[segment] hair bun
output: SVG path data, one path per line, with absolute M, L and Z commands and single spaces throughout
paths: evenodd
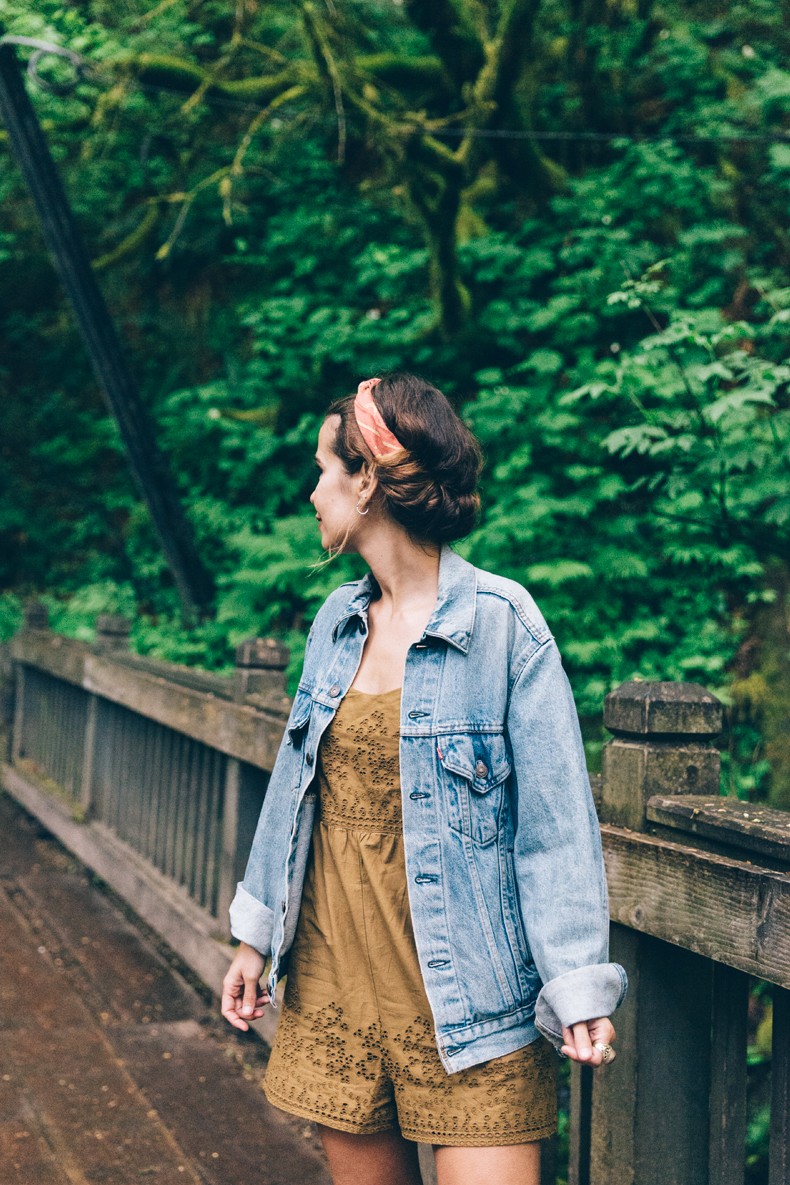
M 416 375 L 394 374 L 380 379 L 373 391 L 373 397 L 385 424 L 403 446 L 401 452 L 375 458 L 365 443 L 354 419 L 353 396 L 335 402 L 326 414 L 339 414 L 341 422 L 334 448 L 349 473 L 358 472 L 365 462 L 375 465 L 379 488 L 386 511 L 415 538 L 440 543 L 451 542 L 468 535 L 475 525 L 480 503 L 476 489 L 482 462 L 480 446 L 442 392 Z

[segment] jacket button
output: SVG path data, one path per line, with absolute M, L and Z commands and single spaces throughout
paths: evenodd
M 287 908 L 286 903 L 285 901 L 282 901 L 281 906 L 281 911 L 284 915 L 285 913 Z
M 475 766 L 475 775 L 480 778 L 483 778 L 487 776 L 489 771 L 487 765 L 482 760 L 478 760 Z
M 333 684 L 329 690 L 329 696 L 333 698 L 337 698 L 340 694 L 340 688 L 338 684 Z
M 314 761 L 314 756 L 312 751 L 307 751 L 305 755 L 305 760 L 308 765 L 312 766 Z

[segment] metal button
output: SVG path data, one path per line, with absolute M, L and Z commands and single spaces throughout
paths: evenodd
M 340 686 L 334 683 L 329 690 L 329 696 L 333 698 L 337 698 L 340 694 Z
M 312 766 L 314 761 L 314 756 L 312 751 L 307 751 L 305 755 L 305 760 L 308 765 Z
M 482 760 L 478 760 L 475 766 L 475 775 L 479 778 L 483 778 L 487 776 L 489 771 L 487 765 Z
M 429 794 L 426 792 L 416 791 L 412 791 L 409 796 L 411 800 L 416 800 L 428 798 Z

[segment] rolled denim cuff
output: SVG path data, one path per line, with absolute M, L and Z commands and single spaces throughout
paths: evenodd
M 229 908 L 231 931 L 233 936 L 258 950 L 265 958 L 270 954 L 274 924 L 274 912 L 245 890 L 242 883 L 238 883 L 236 894 Z
M 539 1031 L 558 1049 L 564 1043 L 562 1029 L 583 1021 L 610 1016 L 623 1000 L 627 989 L 626 971 L 617 963 L 592 964 L 571 970 L 556 977 L 543 986 L 536 1001 L 535 1024 Z

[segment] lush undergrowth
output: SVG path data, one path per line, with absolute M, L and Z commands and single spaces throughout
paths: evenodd
M 336 63 L 331 103 L 307 70 L 322 29 L 269 4 L 230 19 L 224 5 L 182 3 L 116 10 L 101 2 L 23 5 L 4 0 L 0 13 L 9 31 L 57 40 L 84 54 L 97 70 L 65 96 L 30 85 L 39 112 L 217 592 L 213 615 L 186 629 L 159 543 L 128 477 L 116 431 L 104 408 L 42 244 L 30 203 L 14 168 L 0 174 L 0 198 L 8 215 L 0 242 L 0 289 L 5 341 L 0 370 L 5 420 L 0 465 L 0 631 L 12 632 L 26 596 L 44 596 L 56 628 L 88 638 L 98 611 L 126 612 L 138 650 L 221 669 L 233 663 L 232 645 L 251 634 L 275 634 L 291 643 L 296 671 L 307 625 L 329 588 L 359 571 L 352 557 L 322 565 L 309 499 L 317 428 L 329 400 L 390 367 L 420 371 L 446 390 L 478 435 L 486 453 L 481 522 L 461 553 L 529 585 L 559 640 L 583 718 L 592 763 L 601 742 L 601 699 L 624 678 L 683 679 L 705 683 L 730 705 L 725 789 L 790 803 L 788 736 L 787 558 L 790 553 L 790 440 L 786 205 L 790 188 L 790 150 L 772 137 L 788 126 L 790 75 L 782 64 L 787 33 L 771 5 L 606 6 L 583 18 L 555 0 L 545 0 L 531 37 L 542 51 L 514 66 L 501 126 L 579 137 L 537 141 L 539 157 L 514 163 L 473 137 L 454 222 L 451 266 L 437 272 L 437 229 L 421 196 L 432 175 L 439 196 L 449 193 L 439 153 L 427 175 L 383 118 L 432 118 L 441 145 L 442 128 L 485 127 L 490 107 L 462 108 L 447 80 L 417 83 L 406 67 L 443 50 L 438 33 L 420 28 L 409 7 L 357 4 L 319 60 Z M 235 83 L 296 61 L 308 83 L 252 129 L 257 109 L 198 77 L 179 91 L 185 61 Z M 147 71 L 139 55 L 167 52 L 180 62 L 181 75 Z M 406 51 L 384 82 L 370 55 Z M 341 106 L 344 146 L 337 161 Z

